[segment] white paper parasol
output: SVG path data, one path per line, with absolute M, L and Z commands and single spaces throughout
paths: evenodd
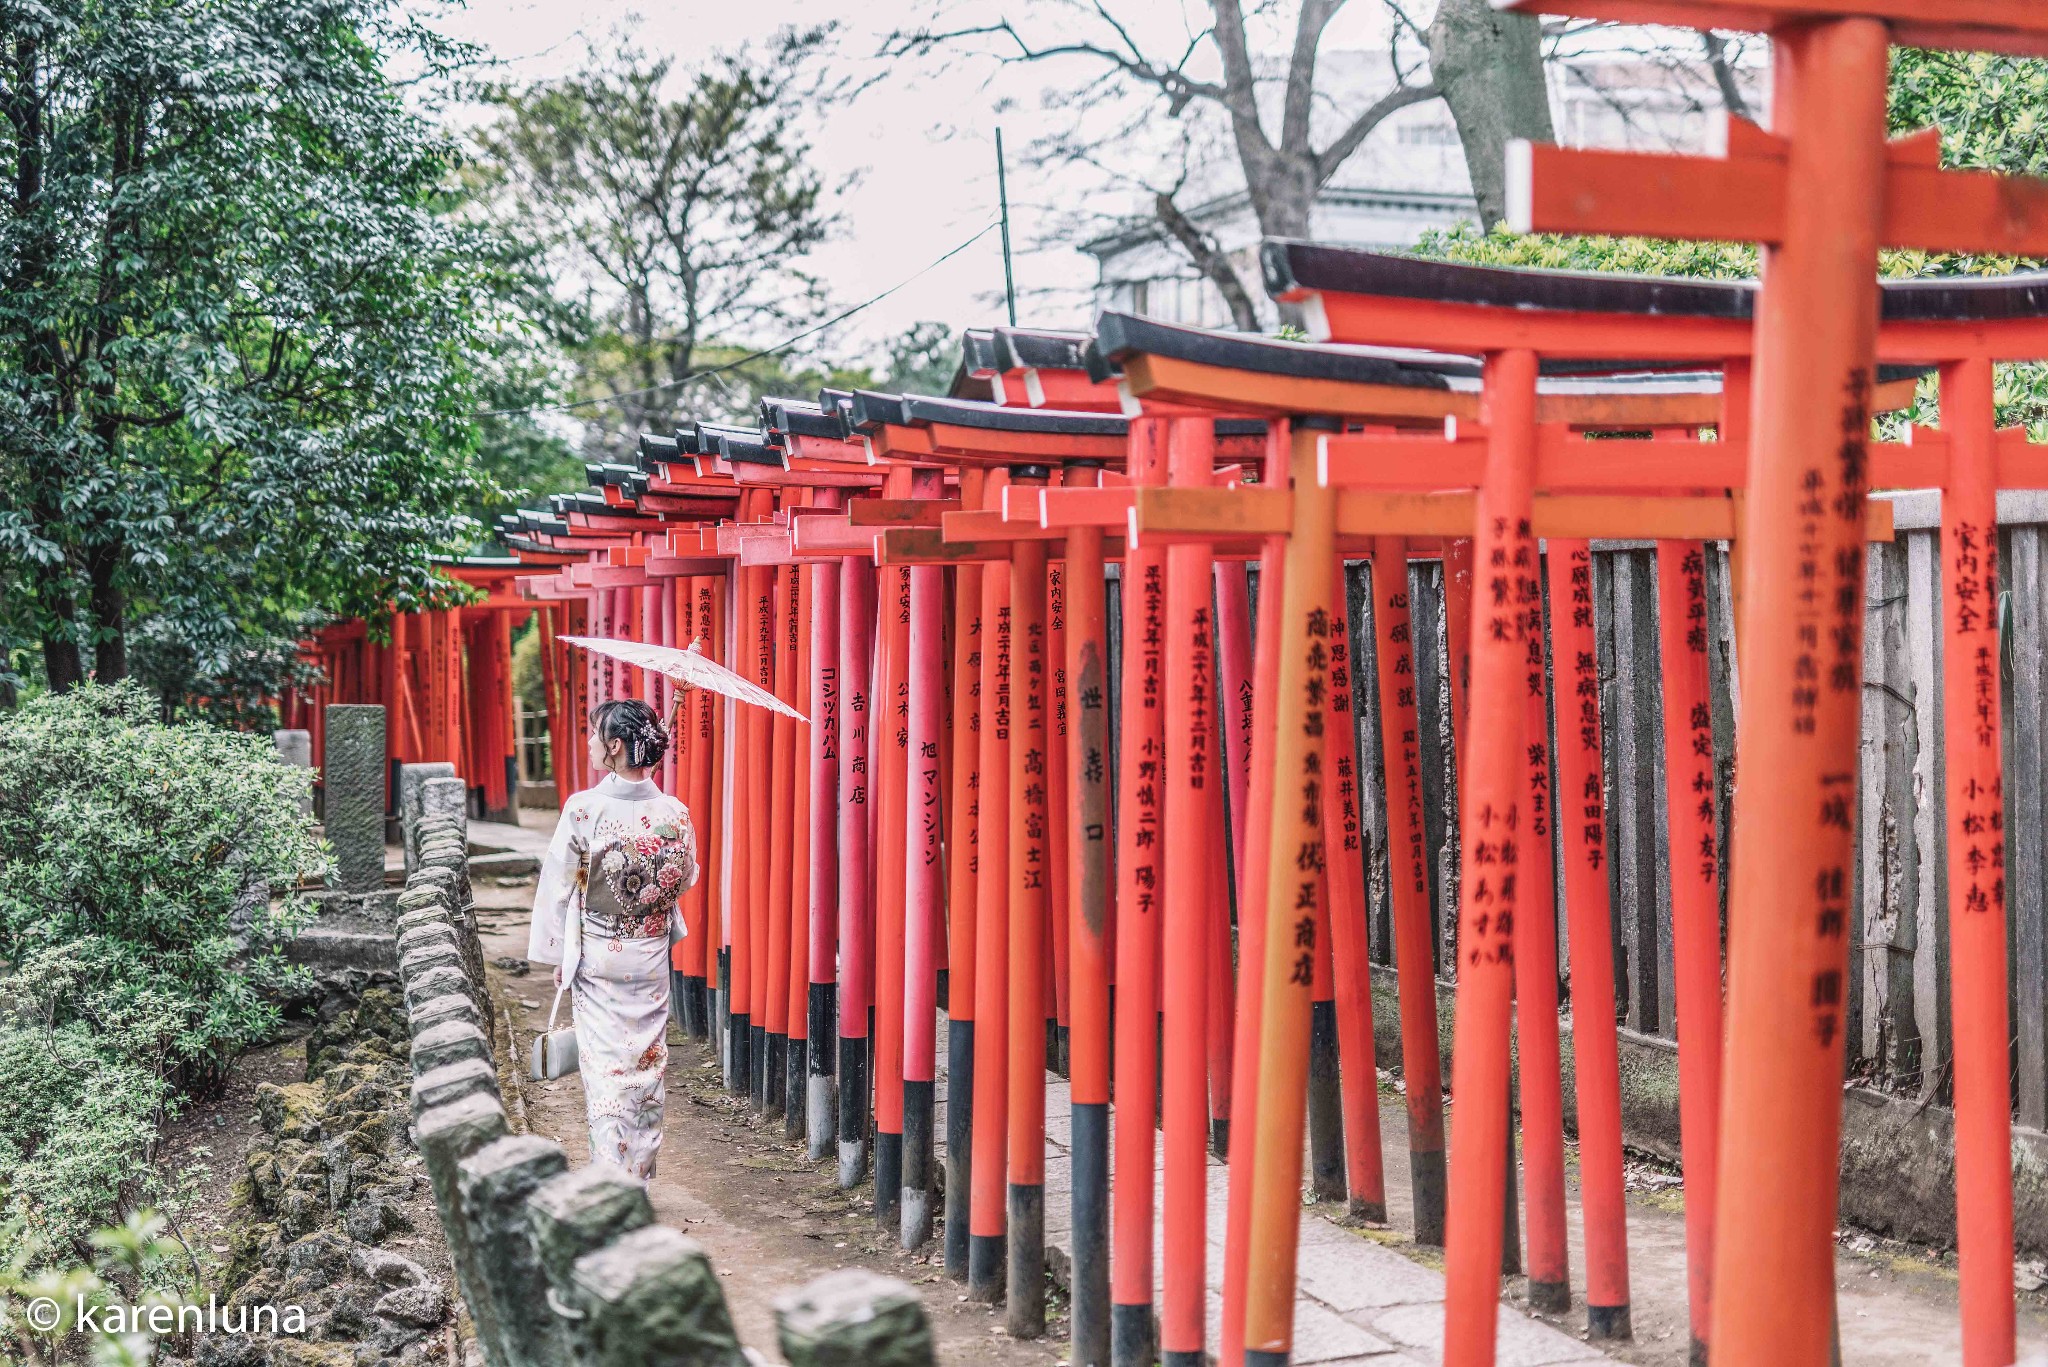
M 765 707 L 804 723 L 808 719 L 772 694 L 734 672 L 706 658 L 693 643 L 687 650 L 633 641 L 565 635 L 556 639 L 654 672 L 687 687 L 701 688 L 750 704 Z

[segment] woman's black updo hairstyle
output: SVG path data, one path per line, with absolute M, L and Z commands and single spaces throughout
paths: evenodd
M 625 746 L 624 768 L 650 767 L 659 764 L 668 750 L 670 739 L 654 710 L 643 700 L 627 698 L 605 702 L 592 711 L 592 725 L 603 741 L 620 740 Z

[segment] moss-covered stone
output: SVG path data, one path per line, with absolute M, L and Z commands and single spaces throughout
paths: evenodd
M 686 1362 L 711 1367 L 743 1367 L 745 1361 L 718 1280 L 702 1247 L 668 1226 L 650 1225 L 633 1231 L 575 1261 L 572 1276 L 576 1301 L 587 1317 L 580 1326 L 584 1360 L 602 1367 L 635 1367 L 650 1361 Z
M 267 1133 L 280 1138 L 312 1140 L 319 1138 L 323 1096 L 318 1083 L 275 1084 L 262 1082 L 256 1090 L 255 1107 L 259 1121 Z
M 540 1184 L 526 1205 L 537 1254 L 552 1283 L 566 1288 L 576 1259 L 631 1231 L 652 1224 L 654 1215 L 644 1185 L 600 1164 L 565 1173 Z
M 440 1022 L 417 1034 L 411 1044 L 411 1064 L 414 1075 L 418 1076 L 450 1064 L 470 1059 L 493 1062 L 490 1042 L 481 1030 L 468 1021 L 451 1019 Z
M 935 1360 L 931 1330 L 915 1291 L 904 1282 L 858 1269 L 847 1269 L 825 1275 L 775 1304 L 779 1341 L 791 1367 L 931 1367 Z

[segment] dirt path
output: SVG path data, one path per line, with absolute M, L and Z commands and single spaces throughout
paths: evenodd
M 1049 1320 L 1047 1338 L 1035 1343 L 1012 1340 L 1001 1332 L 1000 1312 L 968 1302 L 943 1272 L 937 1245 L 915 1259 L 897 1250 L 895 1230 L 876 1227 L 869 1198 L 837 1189 L 833 1163 L 809 1164 L 800 1145 L 783 1139 L 781 1121 L 757 1123 L 746 1105 L 724 1093 L 708 1048 L 672 1035 L 667 1115 L 661 1163 L 649 1193 L 657 1216 L 703 1243 L 718 1269 L 743 1343 L 779 1362 L 772 1311 L 776 1298 L 827 1272 L 851 1265 L 869 1268 L 916 1285 L 924 1299 L 944 1364 L 1038 1367 L 1064 1361 L 1067 1329 L 1063 1304 Z M 529 1128 L 562 1142 L 575 1165 L 588 1161 L 581 1083 L 573 1077 L 524 1088 Z M 486 878 L 475 889 L 487 958 L 523 956 L 532 880 L 507 880 L 509 887 Z M 494 985 L 512 1006 L 521 1044 L 544 1025 L 552 990 L 540 972 L 517 978 L 493 968 Z
M 876 1228 L 867 1202 L 837 1190 L 829 1163 L 812 1166 L 782 1134 L 779 1120 L 763 1127 L 718 1084 L 714 1061 L 702 1045 L 672 1043 L 670 1099 L 662 1172 L 652 1187 L 656 1212 L 703 1242 L 720 1270 L 744 1341 L 765 1351 L 773 1342 L 774 1297 L 827 1270 L 850 1264 L 874 1268 L 920 1286 L 948 1363 L 1064 1363 L 1065 1306 L 1054 1305 L 1045 1341 L 1021 1344 L 1002 1335 L 998 1313 L 966 1302 L 932 1255 L 913 1259 L 896 1250 L 894 1232 Z M 1897 1244 L 1845 1229 L 1838 1243 L 1837 1280 L 1843 1362 L 1851 1367 L 1911 1367 L 1960 1361 L 1954 1254 Z M 1686 1367 L 1689 1343 L 1682 1190 L 1668 1173 L 1632 1166 L 1628 1230 L 1634 1342 L 1596 1345 L 1614 1359 L 1645 1367 Z M 1364 1233 L 1428 1266 L 1442 1267 L 1439 1253 L 1414 1246 L 1401 1231 L 1413 1227 L 1407 1178 L 1405 1113 L 1398 1095 L 1382 1091 L 1382 1121 L 1391 1228 Z M 523 955 L 531 880 L 485 878 L 476 891 L 490 956 Z M 559 1139 L 580 1163 L 585 1147 L 579 1084 L 572 1078 L 526 1090 L 532 1129 Z M 1584 1336 L 1583 1247 L 1572 1149 L 1569 1226 L 1574 1280 L 1574 1310 L 1563 1316 L 1535 1316 L 1578 1339 Z M 2020 1297 L 2020 1360 L 2048 1362 L 2048 1295 L 2035 1291 Z M 501 978 L 522 1034 L 529 1035 L 543 1023 L 550 993 L 544 977 Z M 1528 1314 L 1519 1280 L 1507 1286 L 1504 1300 Z

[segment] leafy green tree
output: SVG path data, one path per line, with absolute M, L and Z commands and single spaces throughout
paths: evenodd
M 583 70 L 562 79 L 493 92 L 501 115 L 480 134 L 492 205 L 525 234 L 547 244 L 568 289 L 588 292 L 597 326 L 587 344 L 571 352 L 582 372 L 581 395 L 606 401 L 583 408 L 594 450 L 624 454 L 641 431 L 670 429 L 679 414 L 746 411 L 755 388 L 723 366 L 811 320 L 822 311 L 823 284 L 804 267 L 804 257 L 836 228 L 827 189 L 799 123 L 834 98 L 822 61 L 831 29 L 784 29 L 762 50 L 743 49 L 712 55 L 693 70 L 650 56 L 622 37 L 608 51 L 593 47 Z
M 920 321 L 890 341 L 880 367 L 880 380 L 896 392 L 942 395 L 948 391 L 960 362 L 958 330 L 942 322 Z
M 474 530 L 459 510 L 485 496 L 473 416 L 506 337 L 518 335 L 535 283 L 530 262 L 486 222 L 449 214 L 456 147 L 405 101 L 384 66 L 402 52 L 436 74 L 458 55 L 385 0 L 0 0 L 0 565 L 53 688 L 126 675 L 131 624 L 141 616 L 195 614 L 169 634 L 196 641 L 223 617 L 277 638 L 308 605 L 357 616 L 446 593 L 427 555 L 466 547 Z

